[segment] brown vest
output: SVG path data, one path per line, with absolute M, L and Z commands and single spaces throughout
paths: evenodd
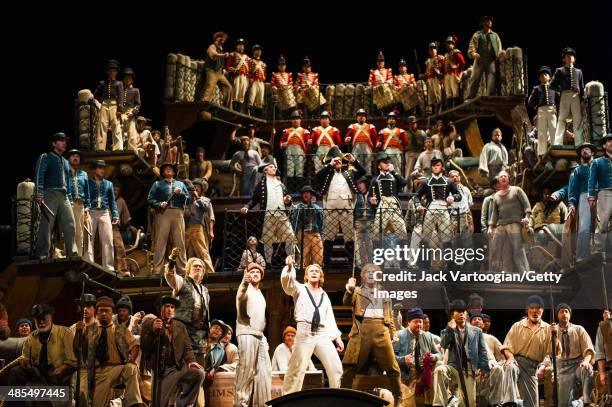
M 612 362 L 612 321 L 603 321 L 598 324 L 603 337 L 604 351 L 605 351 L 606 362 Z

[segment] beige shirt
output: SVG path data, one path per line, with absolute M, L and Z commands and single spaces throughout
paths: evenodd
M 116 199 L 116 203 L 119 214 L 120 224 L 123 225 L 127 225 L 129 221 L 130 223 L 131 217 L 131 216 L 127 205 L 124 199 L 121 196 Z
M 220 366 L 219 369 L 228 372 L 235 372 L 236 370 L 239 359 L 239 355 L 237 346 L 230 342 L 225 348 L 226 358 L 226 363 Z
M 272 360 L 272 371 L 286 371 L 288 367 L 289 361 L 291 357 L 292 351 L 285 343 L 280 343 L 277 347 L 274 352 Z M 308 362 L 308 371 L 315 371 L 316 369 L 311 359 L 309 357 Z
M 530 359 L 539 363 L 543 362 L 546 356 L 550 354 L 552 350 L 552 343 L 550 325 L 542 320 L 538 329 L 532 330 L 527 324 L 527 318 L 524 318 L 520 321 L 514 323 L 507 335 L 501 350 L 502 352 L 507 349 L 515 356 L 519 355 Z M 560 353 L 560 346 L 558 350 L 558 356 Z
M 111 325 L 107 329 L 107 340 L 108 354 L 109 358 L 107 363 L 113 365 L 117 365 L 122 364 L 122 362 L 116 342 L 115 337 L 115 333 L 116 325 L 111 323 Z M 128 347 L 128 351 L 131 352 L 135 346 L 138 346 L 138 340 L 130 331 L 126 329 L 125 331 L 126 333 L 125 340 Z M 99 338 L 102 331 L 102 326 L 98 323 L 97 330 L 97 334 Z M 125 354 L 126 358 L 130 355 L 126 355 Z
M 483 333 L 487 347 L 488 352 L 488 356 L 490 361 L 495 360 L 500 362 L 505 359 L 501 350 L 502 346 L 501 342 L 494 336 L 486 333 Z
M 237 314 L 236 327 L 236 336 L 243 335 L 252 335 L 262 337 L 266 324 L 265 309 L 266 311 L 266 301 L 260 290 L 249 283 L 242 282 L 238 290 L 236 301 Z
M 305 284 L 297 282 L 295 269 L 285 266 L 282 271 L 281 276 L 281 283 L 285 293 L 293 297 L 295 306 L 294 317 L 296 322 L 302 322 L 310 324 L 312 320 L 315 308 L 306 291 L 308 289 Z M 338 338 L 342 335 L 337 326 L 333 312 L 332 306 L 328 296 L 325 293 L 325 297 L 319 308 L 321 329 L 333 340 Z M 317 293 L 312 293 L 313 298 L 318 306 L 321 296 L 325 292 L 321 289 Z
M 591 339 L 584 327 L 570 323 L 568 326 L 568 331 L 570 348 L 568 357 L 565 356 L 565 352 L 561 352 L 560 360 L 568 360 L 586 357 L 589 353 L 594 356 L 594 347 Z M 562 336 L 564 329 L 559 326 L 559 331 L 558 335 L 559 341 L 562 341 Z
M 364 318 L 370 318 L 383 319 L 384 321 L 383 300 L 380 298 L 376 298 L 372 290 L 371 294 L 367 288 L 362 287 L 361 294 L 366 294 L 370 300 L 370 304 L 368 304 L 364 313 Z
M 426 150 L 420 153 L 417 159 L 414 169 L 420 171 L 431 171 L 431 161 L 434 157 L 438 158 L 442 158 L 442 154 L 439 150 L 435 149 L 430 151 Z

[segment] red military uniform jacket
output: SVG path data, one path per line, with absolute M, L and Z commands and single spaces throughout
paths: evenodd
M 305 154 L 307 151 L 307 145 L 310 140 L 310 135 L 309 131 L 301 127 L 295 128 L 291 127 L 284 130 L 281 139 L 281 148 L 285 149 L 289 145 L 296 145 L 300 146 Z
M 452 51 L 445 54 L 445 59 L 444 70 L 445 74 L 454 74 L 458 79 L 465 66 L 465 60 L 461 52 L 457 49 L 453 49 Z
M 382 69 L 375 69 L 370 70 L 370 74 L 369 76 L 368 83 L 371 87 L 380 85 L 384 83 L 392 83 L 393 79 L 392 68 L 384 68 Z
M 266 73 L 266 65 L 261 59 L 257 59 L 251 58 L 249 66 L 249 78 L 250 82 L 258 81 L 263 82 L 265 81 Z
M 407 146 L 408 142 L 406 134 L 404 130 L 397 127 L 393 128 L 386 127 L 379 132 L 379 144 L 381 149 L 384 150 L 387 148 L 394 148 L 403 149 L 403 147 Z
M 324 128 L 321 126 L 317 126 L 312 130 L 311 137 L 312 142 L 316 147 L 320 146 L 325 145 L 332 147 L 335 145 L 341 146 L 341 139 L 339 130 L 335 127 L 331 126 Z
M 271 81 L 271 85 L 276 87 L 287 86 L 293 87 L 293 76 L 291 73 L 287 72 L 273 72 L 272 74 Z
M 247 55 L 243 53 L 241 54 L 235 51 L 229 54 L 231 55 L 227 58 L 226 70 L 234 75 L 240 75 L 249 76 L 249 71 L 250 59 Z
M 311 86 L 319 86 L 318 75 L 319 74 L 312 72 L 309 73 L 301 72 L 297 74 L 297 79 L 295 83 L 296 91 L 303 91 L 307 89 Z
M 359 143 L 364 143 L 368 144 L 371 150 L 374 151 L 378 140 L 378 135 L 375 126 L 371 124 L 367 123 L 361 125 L 358 123 L 352 123 L 348 128 L 347 132 L 345 136 L 346 141 L 354 146 Z
M 394 85 L 398 88 L 402 88 L 412 84 L 416 83 L 414 76 L 414 74 L 404 73 L 406 74 L 395 75 L 394 78 Z

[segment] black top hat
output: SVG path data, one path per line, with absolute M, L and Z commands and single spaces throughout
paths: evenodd
M 167 295 L 159 297 L 156 301 L 155 304 L 158 309 L 162 307 L 163 305 L 168 304 L 173 304 L 176 308 L 180 307 L 181 303 L 181 301 L 177 298 L 170 296 Z
M 389 160 L 391 159 L 391 156 L 387 153 L 383 151 L 382 152 L 378 152 L 376 155 L 376 163 L 378 163 L 382 161 Z
M 330 112 L 326 111 L 323 111 L 322 113 L 321 111 L 320 118 L 322 118 L 324 117 L 331 118 L 331 116 Z
M 578 155 L 580 155 L 583 148 L 590 148 L 593 153 L 594 153 L 597 151 L 596 146 L 588 142 L 584 142 L 575 148 Z
M 123 77 L 124 76 L 128 75 L 131 76 L 134 80 L 135 78 L 135 74 L 133 69 L 129 67 L 127 67 L 123 69 L 121 73 Z
M 295 111 L 291 112 L 290 117 L 292 119 L 297 119 L 297 118 L 301 119 L 302 117 L 300 112 L 298 111 L 300 110 L 293 110 Z
M 92 169 L 101 168 L 103 168 L 107 166 L 107 165 L 104 160 L 96 160 L 91 166 Z
M 278 65 L 286 65 L 286 60 L 284 56 L 282 55 L 281 54 L 278 60 Z
M 84 293 L 80 298 L 75 300 L 77 303 L 81 303 L 84 306 L 95 306 L 97 300 L 95 295 L 88 293 Z
M 111 69 L 115 69 L 119 70 L 120 69 L 120 65 L 118 61 L 114 59 L 109 59 L 108 61 L 107 59 L 105 66 L 105 70 Z
M 160 171 L 163 175 L 164 169 L 165 167 L 169 167 L 172 168 L 175 174 L 177 173 L 177 165 L 173 163 L 167 162 L 160 164 Z
M 564 57 L 567 55 L 573 55 L 574 57 L 576 56 L 576 52 L 573 48 L 569 47 L 565 47 L 562 51 L 562 57 Z
M 538 77 L 540 74 L 547 73 L 549 76 L 553 74 L 552 73 L 551 69 L 547 66 L 543 66 L 538 69 Z
M 398 65 L 401 66 L 407 66 L 407 63 L 405 59 L 403 58 L 402 57 L 399 61 Z
M 51 137 L 50 141 L 53 142 L 60 140 L 66 140 L 67 138 L 66 134 L 62 132 L 58 132 L 54 134 Z
M 410 116 L 407 118 L 407 122 L 410 123 L 416 123 L 417 121 L 416 117 L 414 116 Z
M 236 45 L 241 44 L 242 44 L 246 45 L 247 43 L 245 39 L 244 38 L 240 38 L 236 40 Z
M 432 166 L 439 163 L 443 163 L 443 160 L 441 158 L 437 157 L 433 157 L 431 160 L 430 165 Z
M 355 114 L 356 116 L 360 115 L 364 115 L 367 116 L 367 113 L 365 109 L 361 108 L 357 110 Z
M 253 44 L 252 51 L 259 50 L 263 50 L 263 47 L 261 45 L 257 44 L 255 44 L 254 46 Z
M 224 321 L 217 319 L 215 319 L 210 322 L 210 325 L 211 329 L 213 325 L 216 325 L 221 327 L 222 329 L 222 336 L 224 336 L 227 334 L 228 328 L 229 326 L 223 322 Z
M 36 320 L 40 320 L 42 319 L 47 315 L 54 315 L 54 308 L 51 306 L 47 304 L 37 304 L 33 306 L 32 311 L 32 315 Z
M 466 304 L 464 300 L 460 299 L 456 299 L 452 301 L 451 301 L 449 305 L 449 310 L 451 314 L 455 311 L 462 312 L 463 312 L 467 309 Z
M 76 154 L 82 157 L 82 152 L 80 150 L 76 149 L 71 149 L 66 153 L 66 157 L 70 157 L 71 155 Z

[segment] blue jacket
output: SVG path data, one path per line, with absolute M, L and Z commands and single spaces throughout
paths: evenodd
M 581 164 L 573 170 L 570 176 L 568 187 L 569 198 L 568 201 L 569 206 L 577 206 L 579 201 L 580 195 L 588 190 L 589 172 L 590 168 L 589 164 Z
M 594 160 L 591 164 L 588 181 L 588 197 L 596 197 L 599 190 L 612 188 L 612 157 L 603 156 Z
M 375 212 L 369 202 L 367 193 L 365 194 L 358 193 L 355 195 L 354 218 L 356 220 L 372 220 L 375 216 Z
M 291 224 L 294 231 L 297 232 L 303 227 L 301 226 L 302 220 L 302 215 L 304 218 L 305 228 L 312 227 L 311 232 L 318 232 L 322 237 L 323 233 L 323 211 L 321 207 L 314 202 L 310 208 L 303 202 L 299 202 L 291 206 Z M 309 225 L 310 221 L 310 216 L 315 216 L 312 221 L 312 225 Z M 302 214 L 302 210 L 304 210 L 303 216 Z
M 414 336 L 406 327 L 398 332 L 399 345 L 396 345 L 395 355 L 403 377 L 408 377 L 410 373 L 410 366 L 406 365 L 405 356 L 414 352 L 415 344 L 413 343 L 414 339 Z M 429 352 L 436 358 L 436 361 L 442 361 L 443 355 L 436 347 L 432 334 L 428 332 L 423 331 L 419 337 L 421 356 L 422 357 Z
M 483 372 L 489 372 L 487 349 L 485 340 L 481 329 L 468 324 L 466 323 L 465 328 L 467 336 L 466 344 L 467 352 L 467 358 L 471 363 L 474 370 L 479 369 Z M 451 345 L 452 341 L 456 340 L 459 345 L 459 334 L 456 330 L 452 330 L 448 327 L 441 331 L 441 347 L 449 350 L 448 364 L 458 369 L 457 357 L 458 357 L 454 349 Z
M 553 194 L 557 196 L 559 201 L 566 201 L 566 200 L 568 197 L 568 193 L 569 185 L 567 184 L 561 188 L 553 193 Z M 571 179 L 571 175 L 570 173 L 570 177 Z
M 90 209 L 110 209 L 111 214 L 113 219 L 119 219 L 119 215 L 114 194 L 114 188 L 113 183 L 105 179 L 102 180 L 99 185 L 93 178 L 88 180 L 89 197 Z
M 72 190 L 71 192 L 72 187 L 68 181 L 70 176 L 70 166 L 67 160 L 63 157 L 59 155 L 54 151 L 41 154 L 38 160 L 35 171 L 36 196 L 43 196 L 44 190 L 65 190 L 70 198 Z
M 186 200 L 189 195 L 188 191 L 184 183 L 173 179 L 170 184 L 163 180 L 157 180 L 151 187 L 148 196 L 148 205 L 156 209 L 160 209 L 161 203 L 166 201 L 170 196 L 175 188 L 181 188 L 182 194 L 178 195 L 175 193 L 166 208 L 175 208 L 184 209 Z
M 581 99 L 584 95 L 584 81 L 582 71 L 579 69 L 574 67 L 573 72 L 574 70 L 573 77 L 570 78 L 570 74 L 568 66 L 564 66 L 556 69 L 551 80 L 550 84 L 550 88 L 562 92 L 568 90 L 579 92 Z
M 79 197 L 83 202 L 85 208 L 90 208 L 89 195 L 89 187 L 88 176 L 86 172 L 82 170 L 77 170 L 75 175 L 70 170 L 69 174 L 69 181 L 71 188 L 70 201 L 73 202 Z

